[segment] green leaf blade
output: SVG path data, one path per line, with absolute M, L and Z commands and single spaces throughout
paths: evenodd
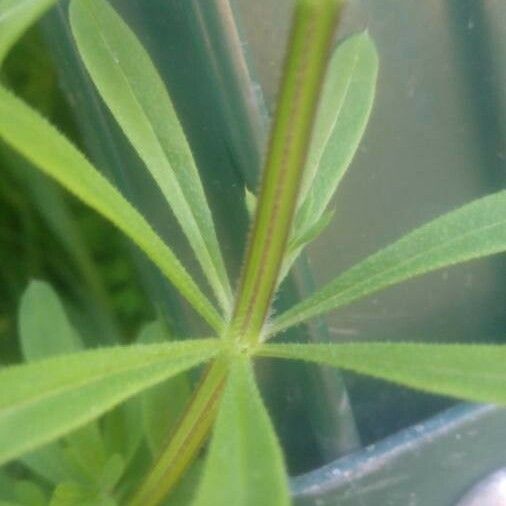
M 288 484 L 281 450 L 275 433 L 255 382 L 253 371 L 250 362 L 244 358 L 239 358 L 232 365 L 221 403 L 202 479 L 194 506 L 223 505 L 246 506 L 288 506 L 289 502 Z
M 0 370 L 0 464 L 30 451 L 64 435 L 94 419 L 140 391 L 213 357 L 218 351 L 218 341 L 214 339 L 160 345 L 121 347 L 84 352 L 42 360 L 26 365 L 12 366 Z M 33 431 L 33 420 L 37 420 L 37 430 Z
M 304 301 L 298 304 L 274 320 L 271 332 L 273 334 L 332 309 L 338 308 L 399 282 L 445 267 L 486 256 L 506 251 L 506 191 L 502 191 L 474 201 L 456 210 L 444 215 L 413 231 L 391 245 L 371 256 L 342 274 Z
M 172 251 L 160 238 L 142 216 L 120 193 L 110 182 L 92 166 L 83 155 L 40 115 L 4 88 L 0 88 L 0 135 L 5 141 L 46 174 L 54 179 L 89 206 L 101 214 L 133 240 L 160 269 L 189 302 L 215 330 L 220 331 L 223 324 L 222 318 L 201 291 L 186 271 Z
M 322 93 L 304 176 L 296 225 L 295 236 L 303 235 L 319 221 L 350 164 L 354 156 L 365 131 L 373 105 L 378 71 L 378 56 L 374 43 L 366 31 L 350 37 L 338 46 L 331 59 Z
M 258 354 L 265 356 L 308 361 L 349 370 L 427 392 L 478 402 L 501 404 L 506 404 L 506 345 L 491 345 L 392 343 L 357 343 L 353 344 L 273 344 L 263 345 Z
M 57 0 L 0 0 L 0 66 L 11 48 L 28 28 L 51 7 L 56 4 Z
M 218 242 L 212 217 L 192 154 L 164 84 L 149 56 L 130 29 L 109 5 L 102 0 L 79 0 L 71 2 L 70 15 L 72 30 L 85 65 L 106 104 L 157 183 L 175 215 L 191 246 L 222 308 L 228 313 L 231 309 L 232 293 Z
M 65 313 L 62 303 L 49 284 L 39 281 L 32 281 L 22 297 L 19 312 L 19 330 L 22 352 L 27 362 L 82 350 L 83 346 L 80 337 L 70 323 Z

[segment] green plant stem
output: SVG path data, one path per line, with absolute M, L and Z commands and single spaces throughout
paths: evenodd
M 247 345 L 254 345 L 259 342 L 283 261 L 295 211 L 319 95 L 322 84 L 332 38 L 341 6 L 341 0 L 299 0 L 296 6 L 276 117 L 271 137 L 256 214 L 231 325 L 225 336 Z M 156 506 L 164 499 L 183 474 L 204 442 L 212 426 L 223 389 L 228 368 L 224 359 L 215 362 L 207 372 L 176 429 L 171 440 L 131 501 L 128 506 Z
M 166 497 L 184 473 L 205 441 L 214 421 L 228 371 L 228 362 L 222 358 L 218 358 L 208 368 L 180 420 L 167 446 L 162 452 L 151 470 L 128 504 L 128 506 L 156 506 Z
M 296 5 L 293 25 L 283 76 L 278 106 L 263 174 L 262 184 L 254 223 L 231 326 L 228 337 L 250 344 L 259 342 L 279 276 L 293 219 L 316 111 L 318 97 L 322 84 L 330 46 L 341 4 L 340 0 L 299 0 Z

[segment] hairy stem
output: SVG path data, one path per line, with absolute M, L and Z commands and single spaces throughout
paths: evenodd
M 271 135 L 270 146 L 264 170 L 259 202 L 231 325 L 225 336 L 247 346 L 258 344 L 277 283 L 291 228 L 315 115 L 318 97 L 322 83 L 332 37 L 341 5 L 341 0 L 297 0 L 276 117 Z M 156 506 L 164 499 L 183 474 L 204 442 L 213 424 L 228 370 L 226 358 L 216 360 L 207 372 L 177 427 L 171 440 L 131 501 L 128 506 Z
M 341 5 L 340 0 L 299 0 L 296 9 L 277 110 L 264 170 L 257 210 L 241 280 L 229 337 L 252 345 L 260 341 L 262 329 L 266 320 L 281 268 L 294 215 L 318 100 L 332 38 Z
M 168 445 L 159 456 L 155 464 L 128 504 L 132 506 L 156 506 L 166 497 L 184 473 L 205 441 L 214 421 L 224 385 L 228 369 L 227 361 L 221 359 L 216 359 L 206 372 L 200 384 L 182 416 Z

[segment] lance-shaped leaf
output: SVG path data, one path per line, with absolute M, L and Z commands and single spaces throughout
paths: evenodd
M 0 65 L 11 48 L 26 30 L 32 24 L 53 5 L 58 1 L 56 0 L 0 0 Z
M 8 367 L 0 370 L 0 464 L 32 450 L 60 437 L 96 418 L 129 397 L 184 370 L 194 366 L 212 357 L 218 350 L 218 339 L 179 343 L 109 348 L 60 356 L 28 364 Z
M 393 284 L 441 268 L 506 250 L 506 191 L 502 191 L 474 201 L 431 222 L 415 230 L 388 247 L 380 251 L 342 274 L 307 299 L 298 304 L 274 320 L 271 332 L 273 334 L 329 310 L 343 306 Z
M 37 281 L 32 281 L 22 297 L 19 312 L 19 330 L 21 347 L 25 360 L 30 362 L 63 354 L 78 352 L 84 350 L 81 338 L 70 323 L 59 297 L 48 283 Z M 66 439 L 68 455 L 72 455 L 78 466 L 90 476 L 96 477 L 96 473 L 101 471 L 106 459 L 105 450 L 98 423 L 91 422 L 77 432 L 70 435 Z M 33 471 L 49 480 L 54 482 L 61 481 L 62 475 L 67 479 L 73 475 L 66 469 L 65 463 L 68 459 L 62 447 L 57 443 L 52 443 L 29 454 L 23 456 L 22 461 Z
M 164 84 L 145 50 L 126 24 L 104 0 L 74 0 L 71 5 L 70 16 L 74 36 L 84 62 L 103 99 L 157 183 L 184 231 L 221 306 L 226 312 L 230 310 L 232 295 L 209 208 L 192 154 Z
M 273 344 L 263 345 L 258 354 L 265 356 L 308 361 L 349 370 L 435 394 L 440 394 L 478 402 L 506 404 L 506 345 L 428 344 L 404 343 L 358 343 L 354 344 Z
M 281 449 L 267 412 L 256 385 L 250 362 L 245 358 L 239 358 L 232 364 L 230 373 L 221 403 L 202 480 L 194 506 L 223 505 L 246 506 L 283 506 L 289 504 L 288 486 Z
M 364 32 L 350 37 L 338 46 L 330 61 L 322 93 L 316 122 L 306 165 L 295 232 L 293 240 L 297 241 L 299 236 L 303 235 L 319 221 L 351 162 L 366 128 L 374 100 L 378 67 L 378 58 L 375 46 L 368 33 Z
M 80 152 L 40 115 L 4 88 L 0 88 L 0 135 L 4 140 L 45 173 L 53 178 L 88 205 L 108 219 L 135 242 L 160 269 L 182 294 L 213 328 L 220 330 L 223 320 L 189 275 L 171 250 L 160 238 L 141 215 L 86 159 Z

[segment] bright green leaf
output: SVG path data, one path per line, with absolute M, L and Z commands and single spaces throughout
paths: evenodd
M 186 271 L 169 247 L 164 243 L 140 214 L 86 159 L 83 155 L 36 112 L 8 91 L 0 87 L 0 135 L 4 140 L 45 173 L 55 179 L 71 192 L 114 224 L 135 242 L 160 269 L 182 294 L 215 330 L 221 329 L 222 319 Z
M 367 125 L 374 99 L 378 69 L 378 57 L 374 43 L 366 31 L 350 37 L 340 44 L 332 56 L 321 96 L 316 123 L 314 129 L 300 197 L 301 206 L 298 212 L 296 224 L 295 237 L 306 233 L 307 229 L 312 228 L 320 219 L 351 162 L 361 140 Z
M 271 333 L 275 333 L 327 311 L 343 306 L 393 284 L 418 276 L 431 271 L 473 259 L 506 251 L 506 191 L 502 191 L 474 201 L 454 211 L 442 216 L 410 233 L 388 247 L 383 249 L 339 276 L 307 299 L 296 305 L 274 320 Z
M 124 400 L 153 385 L 211 358 L 218 350 L 218 340 L 201 340 L 192 342 L 110 348 L 61 356 L 24 365 L 8 367 L 0 370 L 0 463 L 7 461 L 68 433 L 94 419 Z M 33 420 L 37 420 L 37 430 L 34 430 Z
M 259 355 L 289 359 L 298 359 L 350 370 L 427 392 L 460 398 L 478 402 L 506 404 L 506 345 L 428 344 L 405 343 L 358 343 L 354 344 L 264 344 L 259 351 Z
M 58 1 L 56 0 L 0 0 L 0 66 L 11 48 L 26 30 L 46 11 Z
M 228 313 L 231 308 L 232 294 L 217 239 L 211 214 L 192 154 L 164 84 L 146 51 L 126 24 L 104 0 L 75 0 L 71 2 L 70 12 L 71 26 L 82 58 L 103 99 L 154 178 L 173 211 L 188 239 L 223 309 Z
M 189 378 L 184 373 L 170 379 L 144 392 L 140 398 L 142 413 L 142 423 L 146 437 L 148 446 L 153 456 L 158 456 L 163 444 L 167 442 L 167 436 L 178 419 L 191 395 L 192 390 Z M 154 344 L 166 341 L 164 337 L 166 331 L 161 323 L 155 322 L 144 327 L 138 339 L 138 344 Z
M 288 484 L 281 449 L 267 412 L 256 385 L 251 365 L 246 358 L 238 358 L 232 365 L 221 403 L 202 479 L 194 506 L 224 505 L 245 506 L 281 506 L 289 504 Z

